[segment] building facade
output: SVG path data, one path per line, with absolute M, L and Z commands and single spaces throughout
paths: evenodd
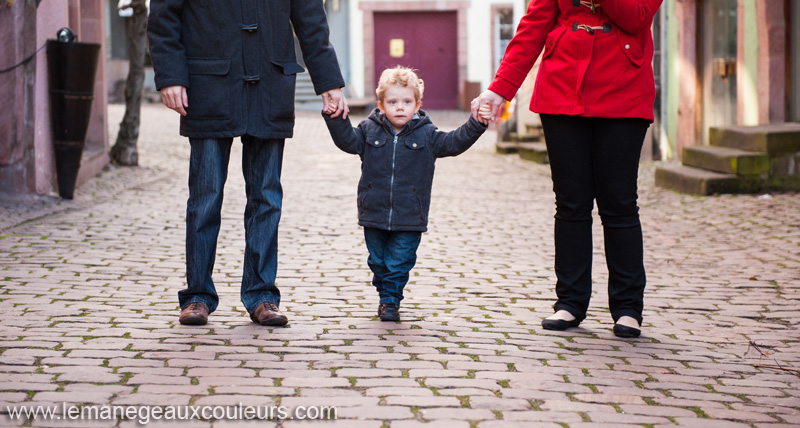
M 666 81 L 665 104 L 662 114 L 665 138 L 659 147 L 665 159 L 680 159 L 684 147 L 708 144 L 710 127 L 747 126 L 800 121 L 800 2 L 793 0 L 666 0 L 662 7 L 666 52 L 664 69 Z
M 426 84 L 424 108 L 437 109 L 464 108 L 479 91 L 488 87 L 503 51 L 526 7 L 525 0 L 325 0 L 331 27 L 331 39 L 337 51 L 351 98 L 373 97 L 377 78 L 384 68 L 400 64 L 418 69 Z
M 660 109 L 660 151 L 664 159 L 681 161 L 681 165 L 663 165 L 656 168 L 656 185 L 684 192 L 699 194 L 764 192 L 774 190 L 800 190 L 800 11 L 800 0 L 665 0 L 661 22 L 665 48 L 663 58 L 664 95 Z
M 103 3 L 93 0 L 20 0 L 12 2 L 2 2 L 0 9 L 0 36 L 4 41 L 0 46 L 0 99 L 4 100 L 0 117 L 0 194 L 13 195 L 49 195 L 57 190 L 52 132 L 50 120 L 46 46 L 47 39 L 54 39 L 58 29 L 69 26 L 81 41 L 101 44 L 100 60 L 97 71 L 91 117 L 82 161 L 77 181 L 79 185 L 100 172 L 108 162 L 109 145 L 107 132 L 104 46 L 105 41 Z

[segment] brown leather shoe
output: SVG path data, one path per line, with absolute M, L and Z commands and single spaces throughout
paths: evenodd
M 287 317 L 281 312 L 276 304 L 271 302 L 263 302 L 257 306 L 257 307 L 251 315 L 251 320 L 264 326 L 285 326 L 288 322 Z
M 179 320 L 180 324 L 187 325 L 204 325 L 207 323 L 209 312 L 208 308 L 204 303 L 198 302 L 192 302 L 182 309 L 180 315 Z

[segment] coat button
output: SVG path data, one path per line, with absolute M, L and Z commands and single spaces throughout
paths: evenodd
M 417 143 L 413 143 L 412 146 L 413 147 L 417 147 Z
M 549 47 L 550 45 L 552 48 L 553 44 L 553 41 L 550 41 L 549 43 Z
M 623 47 L 627 50 L 628 49 L 630 49 L 630 45 L 628 44 L 627 44 Z
M 377 139 L 374 143 L 376 146 L 379 145 L 379 141 Z

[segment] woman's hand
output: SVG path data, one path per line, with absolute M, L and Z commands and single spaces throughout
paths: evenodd
M 491 121 L 495 121 L 497 113 L 500 107 L 505 101 L 503 97 L 496 93 L 490 90 L 486 90 L 471 102 L 471 111 L 472 117 L 482 123 L 487 124 Z

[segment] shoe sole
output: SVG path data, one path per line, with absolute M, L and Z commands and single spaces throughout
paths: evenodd
M 205 319 L 201 317 L 195 316 L 191 316 L 193 317 L 190 317 L 179 319 L 180 324 L 185 325 L 204 325 L 207 323 L 207 319 Z
M 622 338 L 637 338 L 641 335 L 641 331 L 642 330 L 618 324 L 613 327 L 613 332 L 615 336 Z
M 265 326 L 284 326 L 288 323 L 288 319 L 274 318 L 270 319 L 264 320 L 260 323 L 260 325 Z
M 579 326 L 580 322 L 576 319 L 571 321 L 561 320 L 554 320 L 542 319 L 542 327 L 547 330 L 556 331 L 564 331 L 570 328 Z

